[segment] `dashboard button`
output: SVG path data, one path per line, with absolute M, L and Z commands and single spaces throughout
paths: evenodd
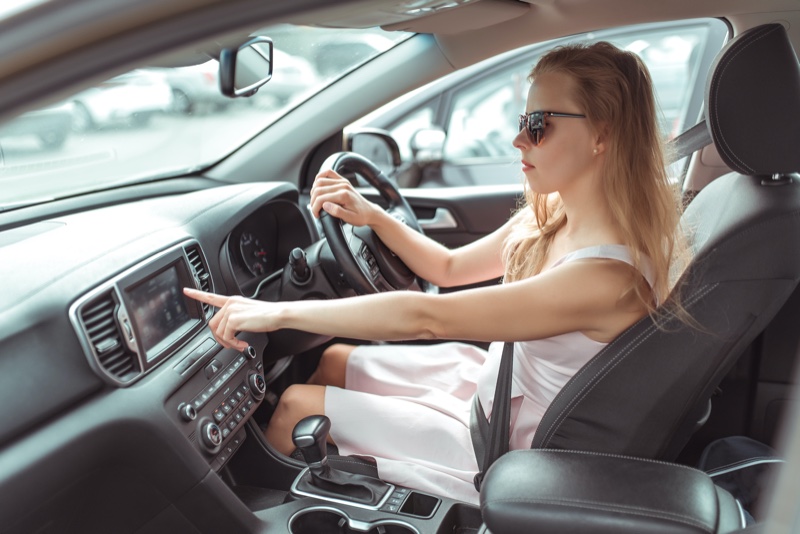
M 222 364 L 218 359 L 213 359 L 205 368 L 205 372 L 206 378 L 210 378 L 222 369 Z

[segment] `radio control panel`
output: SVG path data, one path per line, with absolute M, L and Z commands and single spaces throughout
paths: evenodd
M 193 374 L 167 402 L 166 410 L 172 414 L 185 435 L 204 456 L 215 471 L 221 469 L 246 437 L 244 426 L 264 398 L 266 387 L 262 360 L 256 347 L 250 346 L 243 352 L 223 348 L 210 337 L 198 343 L 196 350 L 190 351 L 188 355 L 174 366 L 175 372 Z

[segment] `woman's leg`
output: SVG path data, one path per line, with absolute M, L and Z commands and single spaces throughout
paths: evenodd
M 285 455 L 291 455 L 295 448 L 292 438 L 292 433 L 295 426 L 300 420 L 310 415 L 324 415 L 325 386 L 297 384 L 288 387 L 281 396 L 275 411 L 270 420 L 267 428 L 264 432 L 265 439 L 279 452 Z M 333 444 L 329 436 L 328 441 Z
M 325 386 L 332 386 L 344 388 L 347 359 L 355 346 L 346 344 L 334 344 L 327 348 L 323 353 L 317 368 L 310 378 L 307 384 L 296 384 L 288 387 L 283 393 L 264 433 L 266 439 L 277 451 L 285 455 L 289 455 L 296 449 L 291 438 L 295 425 L 306 416 L 324 414 Z M 334 444 L 329 435 L 328 442 Z
M 355 345 L 337 343 L 330 346 L 323 352 L 317 368 L 308 381 L 308 384 L 345 388 L 346 365 L 351 352 L 355 349 Z

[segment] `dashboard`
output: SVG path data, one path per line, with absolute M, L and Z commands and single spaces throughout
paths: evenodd
M 227 186 L 139 201 L 65 216 L 0 232 L 0 332 L 0 401 L 6 409 L 0 412 L 0 481 L 4 504 L 0 520 L 10 525 L 42 495 L 51 495 L 77 483 L 80 490 L 105 486 L 87 473 L 107 463 L 117 498 L 98 496 L 112 510 L 123 500 L 118 495 L 173 492 L 182 496 L 224 466 L 246 438 L 245 426 L 263 400 L 266 387 L 264 376 L 278 360 L 327 340 L 322 337 L 290 331 L 275 334 L 241 334 L 250 346 L 243 352 L 224 348 L 215 341 L 207 325 L 215 310 L 183 296 L 182 287 L 274 299 L 331 298 L 335 290 L 320 273 L 302 291 L 287 282 L 284 267 L 293 249 L 315 250 L 316 231 L 298 206 L 298 191 L 286 182 Z

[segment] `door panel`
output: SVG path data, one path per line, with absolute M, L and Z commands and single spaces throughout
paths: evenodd
M 450 213 L 456 226 L 452 228 L 435 228 L 427 230 L 425 234 L 449 248 L 460 247 L 489 234 L 507 221 L 518 206 L 522 193 L 522 186 L 485 186 L 479 187 L 420 189 L 405 189 L 401 191 L 420 220 L 431 220 L 435 216 L 437 209 Z M 365 197 L 379 204 L 383 203 L 374 191 L 362 190 Z

